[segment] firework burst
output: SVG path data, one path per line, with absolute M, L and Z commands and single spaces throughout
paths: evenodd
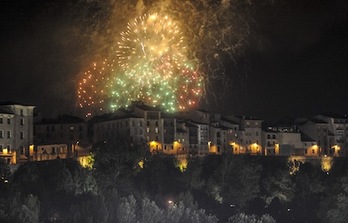
M 105 59 L 101 62 L 93 62 L 89 69 L 85 72 L 80 75 L 80 81 L 78 84 L 77 88 L 79 107 L 85 111 L 86 115 L 90 115 L 99 111 L 103 111 L 107 106 L 109 98 L 109 93 L 112 86 L 113 81 L 109 75 L 114 72 L 114 61 L 109 61 Z
M 195 107 L 202 98 L 206 99 L 212 95 L 214 99 L 219 97 L 218 92 L 222 93 L 231 86 L 230 78 L 225 74 L 224 65 L 226 61 L 233 64 L 241 51 L 250 32 L 249 28 L 250 10 L 253 1 L 247 0 L 220 0 L 216 1 L 204 0 L 181 1 L 165 0 L 132 0 L 128 1 L 120 0 L 96 0 L 92 1 L 80 0 L 86 12 L 81 20 L 88 28 L 80 32 L 88 44 L 88 54 L 102 55 L 110 61 L 115 60 L 114 70 L 103 74 L 106 82 L 93 92 L 86 82 L 79 91 L 79 104 L 83 107 L 89 107 L 93 110 L 102 105 L 104 110 L 115 109 L 129 105 L 134 100 L 140 100 L 150 105 L 160 105 L 167 111 L 175 111 Z M 215 82 L 221 82 L 221 88 L 217 90 L 213 87 Z M 93 95 L 93 101 L 101 101 L 93 104 L 89 98 L 89 93 Z M 95 78 L 98 73 L 93 73 Z
M 94 63 L 94 74 L 90 71 L 86 72 L 80 84 L 78 94 L 79 95 L 80 107 L 104 107 L 108 102 L 110 107 L 114 109 L 128 106 L 133 101 L 142 101 L 149 105 L 159 105 L 164 109 L 169 112 L 195 107 L 203 92 L 203 78 L 198 71 L 194 61 L 189 59 L 187 47 L 184 36 L 177 23 L 168 16 L 163 16 L 156 13 L 142 16 L 129 23 L 125 32 L 120 32 L 121 40 L 117 44 L 117 50 L 115 53 L 118 60 L 118 69 L 114 70 L 113 64 L 108 63 L 104 61 L 102 66 L 98 69 Z
M 117 56 L 122 72 L 116 79 L 117 79 L 113 94 L 115 101 L 113 107 L 123 106 L 129 104 L 131 100 L 140 100 L 150 105 L 160 105 L 167 111 L 175 111 L 181 109 L 185 109 L 193 106 L 202 94 L 202 78 L 192 65 L 192 61 L 189 60 L 187 53 L 187 47 L 184 36 L 177 23 L 168 16 L 155 13 L 142 16 L 127 24 L 127 31 L 121 33 L 121 40 L 118 44 Z M 126 97 L 127 101 L 123 101 Z

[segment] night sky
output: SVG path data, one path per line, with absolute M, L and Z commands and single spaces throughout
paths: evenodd
M 258 3 L 253 5 L 251 28 L 248 42 L 234 65 L 226 59 L 226 71 L 232 83 L 227 89 L 217 91 L 215 99 L 209 95 L 202 108 L 218 112 L 253 115 L 268 119 L 289 116 L 298 116 L 329 112 L 343 114 L 348 113 L 348 92 L 347 88 L 348 60 L 348 2 L 343 0 L 326 0 L 280 1 L 275 0 L 265 3 Z M 77 111 L 75 89 L 77 76 L 88 53 L 82 41 L 75 37 L 70 37 L 71 25 L 70 17 L 63 16 L 66 4 L 59 1 L 36 1 L 32 0 L 22 1 L 6 0 L 1 2 L 1 45 L 0 49 L 1 63 L 0 101 L 15 101 L 36 106 L 43 115 L 51 117 L 63 113 L 73 114 Z M 220 84 L 218 80 L 215 84 L 217 89 Z

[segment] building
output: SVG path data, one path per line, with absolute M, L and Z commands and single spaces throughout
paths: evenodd
M 295 125 L 278 125 L 276 126 L 268 126 L 264 129 L 262 134 L 263 136 L 262 144 L 264 145 L 265 151 L 265 155 L 270 156 L 283 156 L 304 155 L 304 149 L 301 134 Z
M 345 156 L 347 152 L 348 145 L 347 141 L 348 131 L 348 120 L 346 117 L 323 115 L 319 115 L 306 119 L 297 119 L 297 125 L 300 130 L 309 137 L 315 140 L 319 155 L 341 156 Z
M 6 159 L 12 163 L 22 162 L 27 160 L 27 155 L 26 151 L 29 151 L 29 147 L 33 144 L 34 139 L 33 135 L 34 127 L 34 119 L 33 115 L 35 106 L 29 105 L 13 102 L 5 102 L 0 104 L 0 156 Z
M 51 148 L 57 145 L 63 144 L 67 145 L 67 152 L 66 157 L 74 157 L 78 156 L 78 149 L 88 148 L 92 145 L 88 136 L 88 124 L 82 119 L 77 117 L 66 115 L 62 115 L 54 119 L 44 119 L 37 123 L 35 123 L 35 133 L 34 138 L 35 150 L 39 152 L 39 148 Z M 35 159 L 32 156 L 31 159 Z M 44 150 L 48 151 L 47 149 Z

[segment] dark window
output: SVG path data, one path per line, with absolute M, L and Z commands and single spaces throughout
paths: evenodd
M 11 119 L 8 118 L 7 120 L 7 124 L 11 124 Z

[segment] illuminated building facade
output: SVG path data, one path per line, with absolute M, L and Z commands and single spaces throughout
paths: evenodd
M 275 156 L 285 156 L 304 155 L 304 151 L 303 143 L 301 138 L 301 134 L 294 124 L 293 126 L 269 126 L 264 129 L 262 133 L 263 137 L 262 143 L 265 149 L 265 155 L 270 156 L 274 155 Z
M 74 157 L 78 155 L 78 148 L 89 147 L 90 143 L 88 135 L 88 124 L 82 119 L 77 117 L 66 115 L 62 115 L 55 119 L 45 119 L 35 124 L 35 133 L 34 137 L 35 151 L 39 153 L 38 148 L 54 147 L 54 145 L 59 144 L 67 144 L 67 157 Z M 55 157 L 54 149 L 50 149 L 51 155 Z M 34 159 L 34 156 L 29 158 Z M 44 150 L 48 151 L 47 149 Z
M 26 152 L 33 143 L 33 131 L 34 127 L 33 120 L 33 114 L 35 106 L 27 105 L 22 104 L 13 102 L 7 102 L 5 103 L 0 103 L 0 157 L 4 158 L 11 163 L 21 162 L 27 160 Z
M 347 149 L 348 145 L 347 141 L 348 135 L 348 118 L 346 117 L 326 115 L 318 115 L 308 119 L 298 120 L 297 127 L 304 133 L 315 140 L 317 148 L 319 155 L 340 156 L 347 156 Z

